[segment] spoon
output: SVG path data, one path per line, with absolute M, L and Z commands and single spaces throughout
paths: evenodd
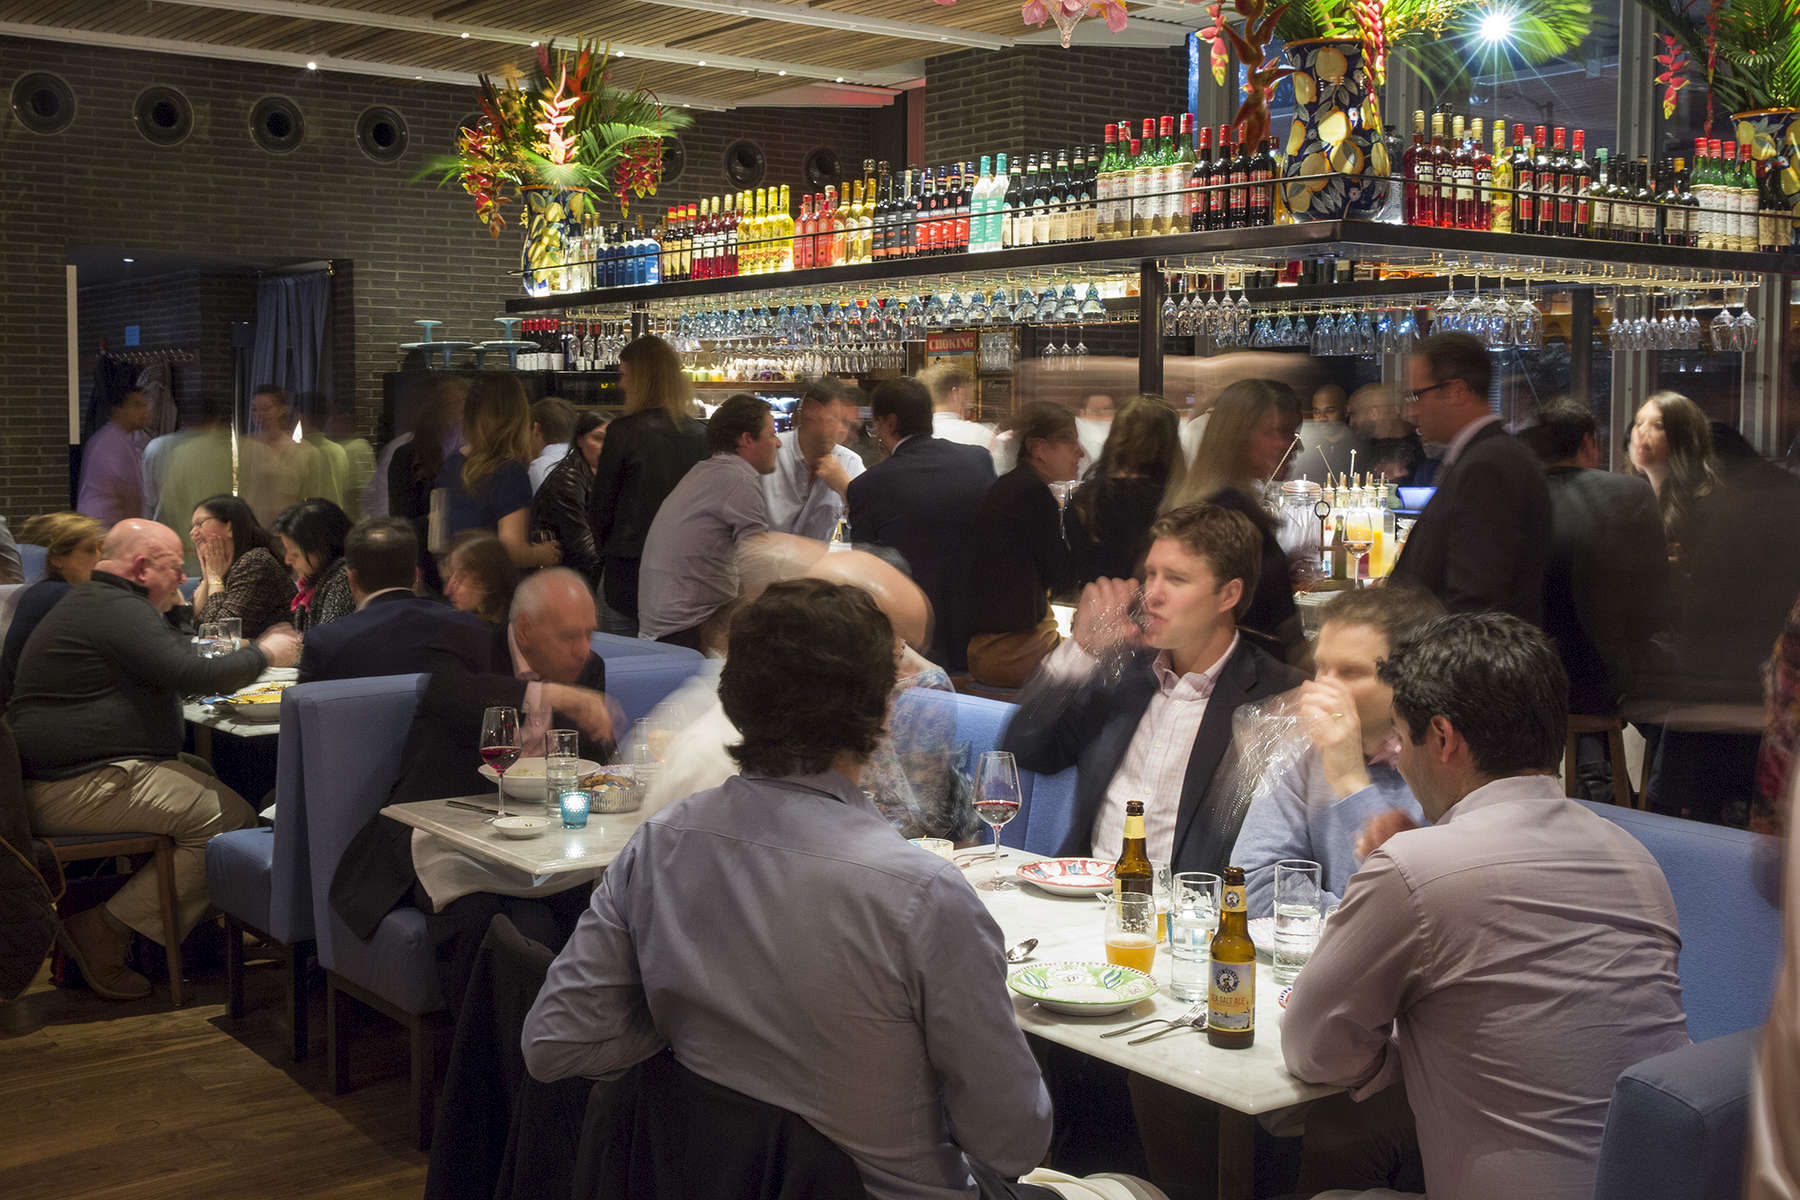
M 1004 953 L 1005 960 L 1010 963 L 1019 963 L 1028 959 L 1038 943 L 1038 938 L 1028 938 L 1007 948 Z

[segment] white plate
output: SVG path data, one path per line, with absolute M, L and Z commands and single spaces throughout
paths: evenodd
M 1247 920 L 1248 932 L 1253 944 L 1258 952 L 1272 957 L 1275 938 L 1275 917 L 1270 916 Z
M 524 800 L 542 802 L 545 782 L 544 758 L 540 756 L 520 757 L 506 772 L 504 787 L 506 796 Z M 601 770 L 601 763 L 579 758 L 577 770 L 581 776 Z M 496 782 L 500 777 L 490 765 L 484 763 L 479 766 L 480 774 L 490 782 Z
M 492 821 L 493 828 L 506 837 L 514 839 L 525 839 L 538 836 L 551 827 L 553 823 L 550 818 L 543 816 L 508 816 L 496 818 Z
M 1021 865 L 1016 871 L 1017 877 L 1051 894 L 1083 896 L 1107 893 L 1114 889 L 1113 865 L 1090 858 L 1068 858 L 1045 858 Z
M 1156 994 L 1160 985 L 1150 974 L 1104 962 L 1074 962 L 1062 961 L 1023 966 L 1009 973 L 1008 980 L 1009 989 L 1053 1012 L 1079 1016 L 1102 1016 L 1116 1013 Z

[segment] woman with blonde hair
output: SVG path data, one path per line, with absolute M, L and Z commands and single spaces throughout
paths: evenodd
M 0 711 L 9 702 L 15 671 L 25 643 L 33 629 L 74 585 L 88 581 L 98 560 L 105 528 L 96 518 L 74 512 L 58 512 L 31 517 L 21 528 L 18 541 L 46 547 L 46 576 L 20 592 L 0 655 Z
M 530 409 L 523 389 L 514 376 L 497 372 L 478 375 L 470 385 L 463 416 L 463 445 L 444 459 L 436 484 L 443 491 L 444 535 L 449 537 L 468 529 L 486 529 L 497 536 L 516 566 L 529 568 L 558 565 L 562 556 L 555 542 L 531 543 L 528 518 L 533 493 L 526 464 L 531 460 Z
M 1085 583 L 1101 577 L 1130 578 L 1137 573 L 1150 544 L 1149 531 L 1167 494 L 1182 487 L 1187 467 L 1180 445 L 1180 419 L 1174 408 L 1158 395 L 1140 395 L 1132 398 L 1114 417 L 1099 456 L 1072 497 L 1068 508 L 1080 525 L 1069 532 L 1076 558 L 1078 582 Z
M 1290 582 L 1287 558 L 1276 537 L 1274 520 L 1261 503 L 1263 488 L 1278 474 L 1299 426 L 1299 400 L 1287 385 L 1271 380 L 1249 379 L 1233 382 L 1218 395 L 1196 455 L 1181 486 L 1170 490 L 1165 509 L 1203 502 L 1240 512 L 1257 526 L 1263 543 L 1262 566 L 1251 603 L 1238 620 L 1241 632 L 1252 635 L 1263 648 L 1293 664 L 1304 658 L 1305 644 Z
M 1719 481 L 1712 434 L 1706 415 L 1691 399 L 1672 391 L 1660 391 L 1650 396 L 1637 412 L 1629 435 L 1628 454 L 1634 472 L 1647 479 L 1656 493 L 1671 561 L 1679 560 L 1684 543 L 1690 542 L 1700 500 L 1711 494 Z
M 692 388 L 676 351 L 663 340 L 648 334 L 627 344 L 619 354 L 621 382 L 626 398 L 626 414 L 608 425 L 589 496 L 589 518 L 600 559 L 608 632 L 636 635 L 638 614 L 638 579 L 645 538 L 660 506 L 687 470 L 707 457 L 705 426 L 691 415 Z

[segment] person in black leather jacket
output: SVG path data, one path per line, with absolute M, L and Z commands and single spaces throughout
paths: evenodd
M 578 414 L 566 455 L 549 470 L 533 498 L 530 523 L 533 533 L 548 532 L 562 549 L 562 564 L 582 574 L 593 586 L 598 586 L 601 566 L 588 513 L 595 468 L 601 455 L 610 418 L 592 410 Z
M 594 541 L 602 560 L 603 597 L 608 608 L 627 621 L 631 632 L 635 633 L 638 611 L 638 574 L 646 536 L 662 502 L 691 467 L 707 457 L 705 426 L 691 415 L 692 389 L 675 351 L 664 340 L 648 334 L 627 344 L 618 355 L 627 413 L 610 424 L 596 468 L 588 509 Z

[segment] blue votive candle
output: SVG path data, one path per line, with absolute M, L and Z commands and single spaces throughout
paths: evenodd
M 559 801 L 563 827 L 569 829 L 581 829 L 586 827 L 591 805 L 591 794 L 584 790 L 568 790 L 560 793 Z

